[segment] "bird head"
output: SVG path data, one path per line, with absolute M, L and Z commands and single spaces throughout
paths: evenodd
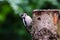
M 25 13 L 24 13 L 20 16 L 23 18 L 24 18 L 28 15 Z

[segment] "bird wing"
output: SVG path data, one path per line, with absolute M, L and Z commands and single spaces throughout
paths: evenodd
M 27 26 L 26 23 L 25 19 L 23 19 L 23 22 L 25 26 Z

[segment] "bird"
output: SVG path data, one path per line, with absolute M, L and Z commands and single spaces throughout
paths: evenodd
M 23 23 L 27 31 L 30 32 L 31 30 L 31 26 L 32 28 L 31 24 L 32 26 L 32 18 L 28 15 L 26 14 L 28 13 L 24 13 L 21 15 L 23 22 Z

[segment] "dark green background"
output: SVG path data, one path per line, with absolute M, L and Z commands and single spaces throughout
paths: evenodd
M 0 40 L 31 40 L 31 36 L 30 35 L 26 30 L 24 24 L 22 22 L 21 16 L 18 15 L 24 13 L 22 12 L 27 12 L 28 15 L 32 17 L 32 11 L 35 9 L 60 9 L 60 0 L 22 0 L 21 4 L 15 4 L 20 8 L 17 10 L 21 12 L 19 13 L 20 12 L 17 13 L 13 10 L 15 9 L 13 9 L 8 1 L 4 0 L 5 1 L 0 1 Z M 17 1 L 18 0 L 16 0 L 16 1 Z

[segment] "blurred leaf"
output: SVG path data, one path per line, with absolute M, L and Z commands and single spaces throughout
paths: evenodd
M 2 9 L 3 14 L 7 14 L 10 10 L 11 12 L 11 8 L 7 5 L 6 5 L 2 6 L 3 11 Z
M 0 4 L 1 7 L 0 8 L 1 9 L 0 14 L 0 21 L 3 22 L 5 21 L 6 17 L 6 15 L 10 13 L 12 10 L 12 9 L 8 2 L 4 1 L 3 0 Z
M 50 2 L 55 5 L 59 5 L 58 4 L 57 0 L 47 0 Z
M 57 0 L 58 3 L 60 3 L 60 0 Z
M 20 35 L 25 35 L 26 31 L 24 29 L 20 29 L 19 32 Z
M 58 9 L 58 6 L 56 5 L 54 5 L 50 2 L 46 1 L 41 7 L 41 9 Z
M 0 15 L 0 22 L 4 22 L 5 18 L 5 16 L 1 14 Z

